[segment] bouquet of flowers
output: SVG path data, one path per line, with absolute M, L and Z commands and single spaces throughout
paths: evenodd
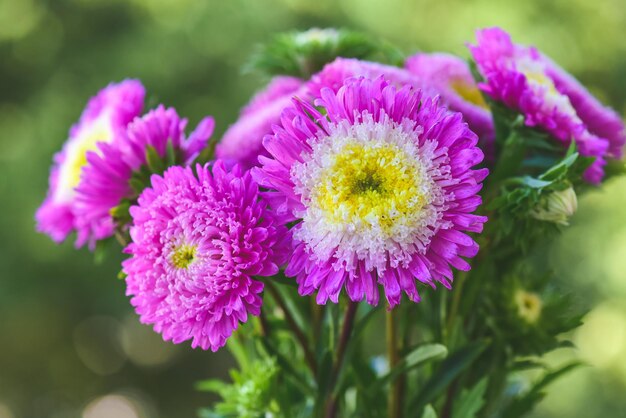
M 211 139 L 215 120 L 208 116 L 187 136 L 185 119 L 163 104 L 144 113 L 145 89 L 137 79 L 108 85 L 89 101 L 63 148 L 54 158 L 48 195 L 36 215 L 37 228 L 59 243 L 75 232 L 76 245 L 101 253 L 110 241 L 118 241 L 127 255 L 120 274 L 139 320 L 171 342 L 214 351 L 226 346 L 239 364 L 229 383 L 211 379 L 197 383 L 197 390 L 218 392 L 222 401 L 200 412 L 202 418 L 387 417 L 458 418 L 521 417 L 541 400 L 549 383 L 580 364 L 575 362 L 553 367 L 541 360 L 551 350 L 572 346 L 562 334 L 578 326 L 582 316 L 547 267 L 529 262 L 530 251 L 555 239 L 577 209 L 577 196 L 624 172 L 622 156 L 626 135 L 621 117 L 594 98 L 578 81 L 537 49 L 514 43 L 502 28 L 477 30 L 476 43 L 468 45 L 471 61 L 444 53 L 417 53 L 408 57 L 390 44 L 350 30 L 319 29 L 279 35 L 256 53 L 249 66 L 271 77 L 267 86 L 254 96 L 219 141 Z

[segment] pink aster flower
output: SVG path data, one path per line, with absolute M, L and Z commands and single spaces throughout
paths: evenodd
M 433 89 L 428 88 L 418 77 L 405 69 L 378 63 L 356 59 L 342 58 L 341 57 L 328 64 L 318 73 L 314 75 L 308 83 L 308 91 L 311 97 L 319 97 L 320 91 L 324 88 L 329 88 L 336 92 L 343 86 L 345 79 L 353 77 L 362 77 L 373 79 L 383 75 L 390 82 L 397 87 L 401 87 L 405 85 L 409 85 L 415 88 L 427 89 L 428 94 L 432 96 L 438 93 Z
M 406 85 L 399 90 L 381 77 L 373 81 L 363 78 L 346 80 L 336 93 L 330 88 L 322 88 L 314 107 L 307 102 L 297 101 L 283 112 L 281 126 L 263 140 L 271 157 L 260 157 L 262 167 L 253 169 L 254 178 L 269 191 L 264 195 L 281 220 L 297 222 L 290 232 L 293 240 L 293 249 L 286 271 L 287 276 L 296 277 L 302 296 L 317 292 L 317 303 L 337 302 L 343 288 L 353 302 L 364 299 L 371 304 L 378 304 L 380 284 L 391 308 L 398 304 L 404 291 L 412 301 L 419 301 L 417 281 L 434 286 L 438 282 L 449 288 L 453 279 L 453 268 L 467 270 L 471 267 L 462 257 L 474 257 L 479 247 L 466 232 L 481 232 L 486 217 L 473 214 L 482 201 L 478 193 L 488 172 L 471 168 L 483 160 L 483 153 L 477 146 L 478 138 L 462 120 L 462 114 L 450 112 L 432 99 Z
M 606 163 L 606 158 L 621 158 L 626 136 L 623 123 L 614 111 L 601 105 L 592 95 L 573 78 L 551 60 L 534 48 L 514 44 L 508 34 L 499 28 L 490 28 L 477 31 L 477 45 L 469 47 L 479 70 L 486 80 L 479 87 L 493 98 L 524 114 L 526 125 L 541 128 L 548 132 L 564 145 L 568 145 L 571 140 L 575 141 L 582 155 L 595 157 L 595 163 L 585 172 L 585 180 L 594 183 L 600 182 L 604 174 L 603 167 Z
M 258 316 L 262 301 L 260 294 L 265 286 L 253 276 L 274 276 L 286 257 L 286 248 L 283 244 L 285 228 L 276 224 L 264 201 L 259 198 L 258 187 L 249 174 L 236 166 L 229 172 L 220 160 L 212 166 L 196 166 L 196 174 L 191 168 L 171 167 L 161 176 L 152 176 L 152 187 L 144 190 L 138 200 L 138 205 L 131 207 L 133 225 L 130 230 L 132 241 L 124 251 L 132 256 L 122 264 L 126 275 L 127 291 L 142 323 L 153 324 L 155 331 L 162 334 L 163 338 L 178 343 L 192 339 L 192 346 L 215 351 L 224 345 L 227 339 L 240 324 L 246 322 L 249 314 Z
M 454 55 L 443 53 L 417 53 L 406 60 L 405 65 L 407 69 L 424 83 L 432 87 L 440 94 L 443 104 L 455 111 L 462 113 L 471 130 L 479 136 L 482 149 L 491 155 L 495 133 L 491 113 L 478 88 L 466 61 Z
M 266 88 L 253 97 L 249 104 L 242 109 L 239 119 L 227 130 L 216 148 L 216 156 L 232 163 L 238 163 L 247 168 L 258 165 L 258 155 L 267 155 L 262 145 L 262 138 L 267 134 L 272 133 L 272 125 L 279 123 L 282 109 L 289 106 L 291 98 L 295 95 L 304 95 L 303 86 L 304 82 L 299 78 L 284 76 L 279 76 L 272 79 Z
M 146 153 L 148 147 L 152 146 L 160 157 L 165 157 L 169 142 L 178 154 L 181 164 L 190 164 L 205 147 L 214 127 L 213 119 L 209 117 L 202 120 L 189 138 L 185 138 L 186 119 L 181 119 L 173 108 L 165 109 L 162 105 L 140 118 L 135 119 L 128 127 L 126 135 L 113 142 L 100 144 L 98 152 L 90 152 L 87 156 L 88 164 L 84 170 L 82 180 L 77 190 L 78 194 L 76 204 L 78 240 L 81 245 L 87 241 L 92 247 L 96 241 L 111 236 L 114 231 L 114 220 L 109 212 L 125 198 L 131 198 L 135 193 L 130 184 L 133 173 L 147 164 Z
M 87 162 L 86 154 L 90 151 L 97 151 L 98 144 L 112 142 L 115 138 L 124 136 L 127 124 L 142 112 L 145 89 L 138 80 L 126 80 L 117 84 L 111 84 L 102 90 L 94 97 L 90 99 L 78 123 L 71 128 L 68 139 L 60 152 L 55 155 L 49 179 L 49 189 L 46 199 L 36 213 L 37 229 L 41 232 L 48 234 L 55 242 L 62 242 L 76 227 L 76 190 Z

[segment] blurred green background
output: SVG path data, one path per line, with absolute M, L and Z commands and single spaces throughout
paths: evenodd
M 87 99 L 110 81 L 137 76 L 147 86 L 151 106 L 160 102 L 174 106 L 194 124 L 207 113 L 216 116 L 218 135 L 235 119 L 239 108 L 263 81 L 259 76 L 239 72 L 255 45 L 279 31 L 333 26 L 365 30 L 396 43 L 406 50 L 446 50 L 468 56 L 463 43 L 473 40 L 474 28 L 499 24 L 521 42 L 535 44 L 580 78 L 602 99 L 623 113 L 626 109 L 626 9 L 623 0 L 488 1 L 484 0 L 390 0 L 384 1 L 339 0 L 248 0 L 0 0 L 0 190 L 2 212 L 0 223 L 0 418 L 194 418 L 196 410 L 213 399 L 192 389 L 195 381 L 210 376 L 224 376 L 230 361 L 227 353 L 210 354 L 166 343 L 137 321 L 124 294 L 124 282 L 115 279 L 122 256 L 116 256 L 97 266 L 87 250 L 75 251 L 70 242 L 57 247 L 46 237 L 35 233 L 33 215 L 44 196 L 51 157 L 64 141 L 70 125 L 77 119 Z M 579 212 L 558 245 L 550 249 L 551 266 L 578 297 L 595 306 L 584 326 L 570 337 L 579 345 L 578 354 L 590 364 L 556 383 L 533 417 L 626 417 L 626 211 L 626 179 L 619 179 L 581 199 Z M 556 353 L 555 362 L 572 353 Z

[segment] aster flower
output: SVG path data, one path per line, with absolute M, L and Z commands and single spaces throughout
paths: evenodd
M 440 94 L 442 102 L 452 110 L 462 113 L 471 130 L 479 136 L 482 148 L 489 154 L 493 154 L 493 144 L 495 133 L 491 113 L 473 77 L 466 61 L 456 56 L 445 53 L 418 53 L 406 59 L 405 67 L 413 74 L 420 79 L 422 83 L 432 87 Z
M 317 292 L 317 302 L 323 304 L 329 299 L 336 303 L 343 287 L 352 301 L 364 300 L 373 305 L 378 304 L 380 283 L 391 308 L 398 304 L 404 291 L 412 301 L 419 301 L 417 281 L 434 286 L 437 281 L 450 289 L 453 278 L 452 267 L 467 271 L 471 267 L 462 257 L 474 257 L 479 247 L 465 232 L 480 232 L 487 218 L 473 214 L 482 201 L 478 194 L 488 170 L 472 170 L 484 157 L 477 145 L 478 137 L 463 123 L 461 114 L 450 112 L 438 104 L 437 99 L 427 98 L 409 86 L 397 89 L 381 77 L 373 81 L 365 78 L 348 79 L 336 93 L 324 87 L 314 105 L 295 100 L 294 105 L 283 112 L 282 125 L 263 141 L 272 158 L 261 157 L 262 167 L 253 169 L 255 179 L 269 190 L 265 195 L 273 209 L 286 221 L 298 221 L 292 229 L 293 249 L 285 274 L 297 279 L 300 294 L 307 295 Z
M 401 87 L 405 85 L 409 85 L 415 88 L 421 88 L 424 94 L 426 88 L 428 94 L 432 96 L 437 94 L 436 90 L 428 87 L 415 75 L 405 69 L 393 66 L 357 59 L 341 58 L 341 57 L 328 64 L 319 72 L 311 77 L 311 79 L 308 83 L 308 93 L 313 97 L 319 97 L 321 89 L 325 88 L 329 88 L 336 92 L 342 87 L 346 79 L 352 77 L 363 77 L 373 79 L 382 76 L 397 87 Z
M 132 242 L 124 251 L 132 256 L 122 264 L 126 276 L 127 294 L 132 296 L 131 302 L 143 323 L 154 325 L 154 330 L 175 344 L 192 339 L 192 346 L 215 351 L 222 346 L 239 324 L 247 321 L 249 314 L 258 316 L 262 302 L 260 294 L 265 286 L 252 276 L 270 276 L 276 274 L 286 255 L 283 236 L 285 231 L 284 227 L 276 225 L 266 203 L 259 198 L 258 187 L 249 174 L 236 166 L 230 172 L 225 169 L 223 162 L 219 161 L 212 166 L 197 166 L 195 175 L 191 168 L 171 167 L 161 176 L 152 176 L 152 187 L 144 190 L 138 200 L 138 205 L 131 207 L 133 225 L 130 230 Z
M 125 135 L 126 127 L 142 111 L 145 89 L 138 80 L 126 80 L 117 84 L 111 84 L 90 99 L 77 124 L 71 128 L 68 139 L 63 148 L 54 158 L 54 163 L 50 173 L 48 195 L 36 214 L 37 227 L 39 231 L 48 234 L 55 242 L 62 242 L 76 227 L 76 190 L 88 161 L 86 156 L 89 151 L 98 151 L 98 144 L 109 143 Z
M 304 82 L 299 78 L 284 76 L 276 76 L 264 90 L 255 95 L 248 105 L 244 107 L 239 118 L 225 133 L 216 148 L 216 156 L 232 163 L 238 163 L 247 168 L 258 165 L 258 155 L 267 155 L 262 145 L 262 138 L 267 134 L 272 133 L 272 125 L 279 123 L 282 109 L 288 106 L 292 97 L 296 95 L 304 95 L 303 86 Z
M 176 154 L 176 164 L 190 164 L 205 147 L 214 127 L 213 119 L 209 117 L 202 120 L 189 138 L 185 138 L 186 119 L 181 119 L 173 108 L 165 109 L 162 105 L 135 120 L 129 125 L 125 136 L 111 143 L 100 144 L 98 152 L 87 153 L 88 166 L 84 169 L 82 181 L 79 186 L 76 207 L 78 236 L 77 240 L 80 245 L 88 241 L 92 248 L 96 241 L 111 236 L 115 226 L 111 211 L 125 199 L 137 196 L 131 182 L 133 174 L 148 164 L 148 156 L 149 148 L 153 149 L 160 158 L 164 158 L 170 146 Z
M 572 77 L 551 60 L 534 48 L 514 44 L 508 34 L 499 28 L 492 28 L 477 31 L 477 45 L 469 47 L 479 70 L 486 80 L 479 87 L 495 100 L 523 113 L 526 126 L 542 128 L 566 146 L 574 139 L 582 155 L 596 158 L 594 163 L 586 172 L 584 176 L 587 181 L 594 183 L 600 182 L 604 174 L 603 167 L 606 163 L 606 158 L 621 158 L 626 136 L 623 123 L 614 111 L 601 105 L 593 96 Z

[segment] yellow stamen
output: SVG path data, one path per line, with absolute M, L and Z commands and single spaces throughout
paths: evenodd
M 180 269 L 187 269 L 191 263 L 195 260 L 196 251 L 196 247 L 191 245 L 186 244 L 182 244 L 176 248 L 171 257 L 171 263 L 176 267 Z

